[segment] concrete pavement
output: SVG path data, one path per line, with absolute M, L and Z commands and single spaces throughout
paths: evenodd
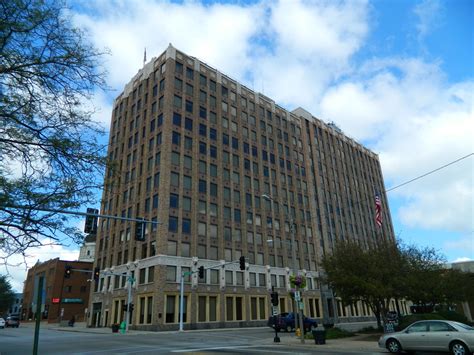
M 263 345 L 286 346 L 290 346 L 303 351 L 322 351 L 329 350 L 348 352 L 363 352 L 368 354 L 384 352 L 384 350 L 379 348 L 377 342 L 378 336 L 371 334 L 357 335 L 352 337 L 326 340 L 326 344 L 322 345 L 316 345 L 313 339 L 305 339 L 305 344 L 302 344 L 300 338 L 297 338 L 294 333 L 279 333 L 281 343 L 274 343 L 274 333 L 269 332 L 267 337 L 263 338 L 259 343 Z M 106 334 L 121 337 L 125 337 L 137 335 L 154 334 L 158 332 L 150 331 L 129 330 L 127 334 L 117 333 L 113 334 L 111 328 L 87 328 L 86 323 L 76 322 L 74 327 L 62 326 L 55 324 L 42 323 L 40 328 L 68 332 L 74 332 L 96 334 Z M 211 332 L 219 331 L 219 329 L 205 329 L 201 330 L 186 330 L 182 333 Z M 34 328 L 34 323 L 22 323 L 21 326 Z M 177 331 L 165 331 L 168 333 L 180 333 Z M 245 328 L 235 328 L 236 332 Z M 225 330 L 231 330 L 228 328 L 222 328 Z M 158 333 L 166 333 L 164 331 Z

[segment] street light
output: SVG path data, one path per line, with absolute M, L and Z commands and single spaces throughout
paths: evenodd
M 294 221 L 292 215 L 284 209 L 286 217 L 289 221 L 290 225 L 291 247 L 292 251 L 293 267 L 293 273 L 296 277 L 298 273 L 297 261 L 296 256 L 296 248 L 294 228 Z M 304 337 L 303 318 L 303 314 L 301 309 L 299 316 L 299 324 L 301 332 L 301 343 L 305 343 Z M 266 194 L 262 194 L 261 197 L 273 203 L 275 202 L 271 196 Z M 295 297 L 294 305 L 295 309 L 295 317 L 298 312 L 298 305 Z

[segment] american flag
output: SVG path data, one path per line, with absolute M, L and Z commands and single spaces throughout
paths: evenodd
M 376 223 L 380 228 L 382 225 L 382 209 L 380 196 L 377 193 L 375 196 L 375 219 Z

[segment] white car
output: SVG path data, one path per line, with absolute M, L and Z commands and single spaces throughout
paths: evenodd
M 427 320 L 415 322 L 400 332 L 387 333 L 381 336 L 378 342 L 379 347 L 388 349 L 392 353 L 399 353 L 402 351 L 425 351 L 448 352 L 454 355 L 469 355 L 474 349 L 474 328 L 459 322 L 442 320 Z
M 5 320 L 2 318 L 0 318 L 0 328 L 4 328 L 5 326 Z

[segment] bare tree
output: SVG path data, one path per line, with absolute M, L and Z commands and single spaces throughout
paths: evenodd
M 97 189 L 101 185 L 106 157 L 105 147 L 97 141 L 104 130 L 90 118 L 93 113 L 91 100 L 94 89 L 105 89 L 105 73 L 99 63 L 105 53 L 98 50 L 89 43 L 86 33 L 73 26 L 65 2 L 50 0 L 0 0 L 0 210 L 0 249 L 5 259 L 12 254 L 24 253 L 30 247 L 42 245 L 46 237 L 52 242 L 60 243 L 65 235 L 76 242 L 81 242 L 82 234 L 68 224 L 67 217 L 53 212 L 42 212 L 41 209 L 72 209 L 95 200 Z

